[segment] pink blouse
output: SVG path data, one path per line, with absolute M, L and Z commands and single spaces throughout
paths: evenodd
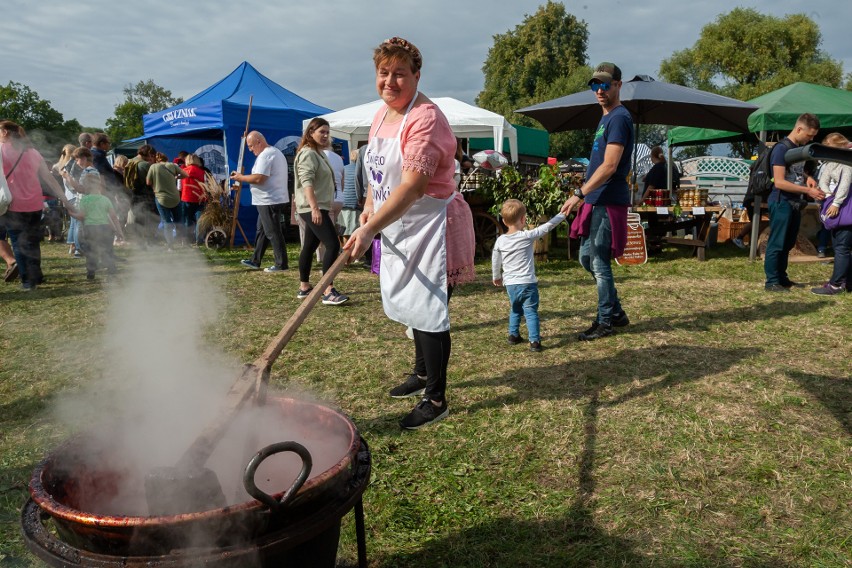
M 425 194 L 438 198 L 448 198 L 457 187 L 453 178 L 455 171 L 454 163 L 456 146 L 456 138 L 445 116 L 435 104 L 430 102 L 418 105 L 411 109 L 400 137 L 403 156 L 403 170 L 418 172 L 430 178 Z M 382 121 L 386 110 L 383 105 L 374 117 L 369 137 L 393 138 L 397 136 L 401 119 L 393 122 Z M 377 128 L 381 121 L 381 127 Z
M 456 193 L 447 210 L 447 279 L 449 285 L 454 286 L 475 280 L 474 259 L 475 244 L 471 210 L 461 194 L 456 191 L 457 187 L 454 177 L 455 171 L 455 152 L 457 144 L 455 136 L 445 116 L 433 102 L 418 105 L 411 109 L 400 137 L 403 157 L 403 170 L 414 171 L 430 177 L 425 193 L 432 197 L 444 199 Z M 393 122 L 383 121 L 386 109 L 383 105 L 374 117 L 369 137 L 392 138 L 398 136 L 401 119 Z
M 0 147 L 2 153 L 4 172 L 7 178 L 8 185 L 13 197 L 9 210 L 15 212 L 31 212 L 40 211 L 44 206 L 41 183 L 38 174 L 39 165 L 42 160 L 41 155 L 33 148 L 25 149 L 20 160 L 21 152 L 10 143 L 2 143 Z M 12 176 L 7 175 L 12 170 Z

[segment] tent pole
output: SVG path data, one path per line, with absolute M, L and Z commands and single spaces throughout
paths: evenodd
M 673 153 L 672 148 L 670 142 L 667 145 L 667 187 L 669 190 L 670 195 L 672 195 L 674 190 L 672 185 L 673 179 Z
M 754 261 L 756 258 L 759 234 L 760 233 L 759 229 L 761 216 L 761 207 L 762 201 L 761 196 L 755 194 L 754 198 L 753 209 L 751 220 L 752 224 L 751 228 L 750 245 L 749 257 L 750 261 Z M 762 146 L 765 146 L 767 139 L 767 131 L 763 129 L 760 133 L 759 152 Z
M 637 163 L 638 147 L 640 126 L 637 121 L 635 124 L 635 132 L 634 137 L 632 166 L 631 194 L 631 201 L 635 199 L 638 187 L 637 178 Z

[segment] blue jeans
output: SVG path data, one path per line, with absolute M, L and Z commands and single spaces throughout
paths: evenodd
M 197 220 L 202 211 L 203 205 L 202 203 L 189 202 L 182 201 L 180 205 L 180 214 L 183 226 L 185 238 L 188 239 L 194 235 L 195 242 L 200 244 L 197 232 Z
M 801 216 L 798 208 L 794 207 L 786 200 L 781 200 L 769 204 L 770 225 L 770 233 L 768 238 L 764 260 L 764 269 L 766 278 L 765 285 L 787 285 L 790 281 L 787 272 L 789 253 L 795 245 L 801 221 Z
M 537 282 L 525 284 L 507 285 L 506 289 L 510 302 L 510 308 L 508 330 L 509 335 L 519 336 L 521 315 L 526 321 L 529 342 L 540 341 L 540 326 L 538 313 L 539 301 L 539 294 Z
M 834 254 L 834 267 L 830 282 L 833 286 L 840 286 L 844 278 L 846 290 L 852 290 L 852 256 L 852 227 L 842 227 L 832 231 Z
M 156 201 L 156 207 L 160 215 L 161 220 L 163 224 L 164 236 L 167 244 L 170 248 L 174 240 L 175 224 L 180 218 L 180 207 L 178 206 L 168 208 L 161 205 L 159 201 Z
M 581 265 L 592 274 L 597 284 L 598 306 L 596 319 L 598 323 L 607 325 L 611 324 L 612 318 L 623 313 L 614 282 L 611 266 L 612 229 L 607 211 L 605 206 L 594 206 L 592 211 L 589 236 L 581 238 L 579 255 Z

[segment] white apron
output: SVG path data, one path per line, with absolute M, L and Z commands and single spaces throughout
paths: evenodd
M 380 283 L 383 305 L 386 315 L 393 320 L 418 330 L 432 332 L 449 331 L 449 318 L 447 302 L 446 217 L 447 206 L 453 198 L 441 199 L 423 195 L 399 219 L 382 230 Z M 391 192 L 401 183 L 403 160 L 400 137 L 410 110 L 418 95 L 416 93 L 401 122 L 399 131 L 395 138 L 380 138 L 376 136 L 369 142 L 365 156 L 364 165 L 371 189 L 374 211 L 379 210 Z

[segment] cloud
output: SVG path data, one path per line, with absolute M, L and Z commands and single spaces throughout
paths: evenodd
M 20 0 L 8 0 L 4 14 L 6 29 L 17 30 L 13 40 L 4 42 L 4 75 L 37 91 L 68 119 L 76 118 L 85 126 L 102 126 L 123 98 L 123 86 L 148 79 L 186 99 L 224 77 L 246 59 L 271 79 L 312 102 L 337 110 L 376 99 L 371 51 L 382 40 L 397 34 L 413 41 L 425 55 L 421 89 L 431 96 L 450 96 L 472 103 L 483 85 L 482 67 L 495 35 L 514 29 L 545 0 L 519 0 L 482 4 L 440 0 L 423 1 L 402 0 L 392 3 L 273 2 L 212 0 L 191 9 L 164 2 L 119 7 L 98 3 L 72 5 L 55 0 L 31 3 Z M 693 46 L 702 28 L 728 9 L 710 1 L 648 0 L 639 4 L 627 1 L 600 0 L 583 4 L 566 3 L 567 10 L 589 25 L 589 61 L 614 60 L 630 76 L 641 73 L 657 77 L 660 62 L 676 51 Z M 852 42 L 848 42 L 848 23 L 852 18 L 852 3 L 829 0 L 814 0 L 806 7 L 793 0 L 749 0 L 741 3 L 767 14 L 806 13 L 821 26 L 824 49 L 852 72 Z

